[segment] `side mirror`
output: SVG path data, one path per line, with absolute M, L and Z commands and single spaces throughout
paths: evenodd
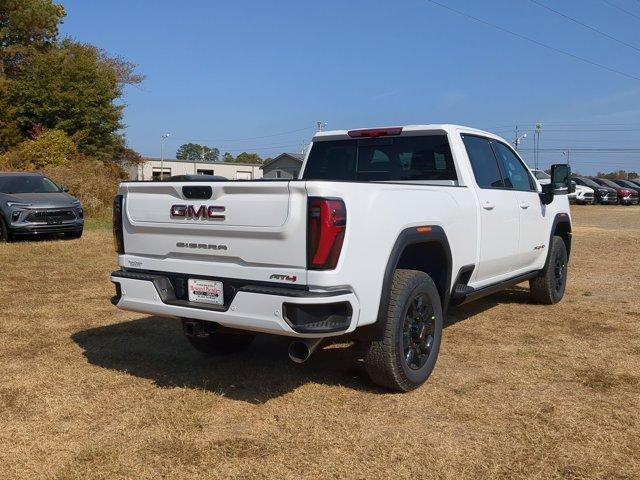
M 551 183 L 556 191 L 561 190 L 556 193 L 572 193 L 576 190 L 573 184 L 572 186 L 571 175 L 571 170 L 569 164 L 554 164 L 551 168 Z
M 552 203 L 554 196 L 555 191 L 554 186 L 551 182 L 550 184 L 545 184 L 541 185 L 543 191 L 539 194 L 541 201 L 541 203 L 545 205 Z
M 69 188 L 64 186 L 61 186 L 62 193 L 63 192 L 69 192 Z

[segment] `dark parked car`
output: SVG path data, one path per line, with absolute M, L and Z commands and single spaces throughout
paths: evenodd
M 586 177 L 575 176 L 571 178 L 576 182 L 576 184 L 588 187 L 594 190 L 595 199 L 595 203 L 606 204 L 616 204 L 618 201 L 617 193 L 615 189 L 609 187 L 603 186 Z
M 84 221 L 84 214 L 82 206 L 79 200 L 67 193 L 67 189 L 60 187 L 47 177 L 37 173 L 0 173 L 0 241 L 8 241 L 18 235 L 62 234 L 71 238 L 78 238 L 82 236 Z
M 620 186 L 612 181 L 607 179 L 592 177 L 591 179 L 599 185 L 609 187 L 614 189 L 617 193 L 618 198 L 618 202 L 623 205 L 633 205 L 638 203 L 638 193 L 630 188 Z
M 633 178 L 635 179 L 626 180 L 629 182 L 634 184 L 635 185 L 640 187 L 640 178 Z
M 611 180 L 615 183 L 619 185 L 624 188 L 627 188 L 633 190 L 638 193 L 639 197 L 640 195 L 640 185 L 637 184 L 631 181 L 622 179 L 618 179 L 614 180 Z

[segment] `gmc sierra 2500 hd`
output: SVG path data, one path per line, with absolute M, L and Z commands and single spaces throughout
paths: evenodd
M 449 308 L 528 280 L 533 301 L 553 305 L 564 296 L 571 243 L 571 223 L 567 193 L 572 190 L 568 165 L 553 165 L 550 184 L 540 185 L 520 157 L 504 139 L 487 132 L 455 125 L 419 125 L 413 126 L 319 132 L 313 138 L 298 180 L 206 182 L 124 182 L 114 201 L 114 234 L 120 268 L 110 276 L 117 289 L 112 301 L 118 308 L 183 319 L 184 332 L 194 348 L 209 353 L 229 353 L 247 346 L 258 332 L 296 337 L 288 351 L 293 361 L 304 362 L 325 337 L 343 335 L 366 342 L 365 367 L 374 383 L 403 392 L 423 384 L 434 368 L 441 342 L 444 315 Z

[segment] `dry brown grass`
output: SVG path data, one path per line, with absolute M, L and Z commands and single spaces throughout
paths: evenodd
M 358 347 L 336 344 L 317 353 L 309 364 L 300 367 L 287 363 L 284 339 L 263 337 L 247 352 L 220 359 L 206 358 L 190 349 L 175 321 L 116 310 L 107 300 L 113 292 L 107 274 L 115 267 L 109 231 L 90 231 L 79 241 L 23 242 L 0 246 L 0 478 L 101 478 L 406 478 L 640 478 L 640 304 L 637 294 L 640 276 L 640 207 L 578 207 L 574 209 L 575 233 L 569 287 L 564 301 L 553 307 L 528 304 L 526 289 L 519 287 L 452 312 L 435 373 L 425 386 L 407 395 L 388 393 L 372 387 L 364 374 Z

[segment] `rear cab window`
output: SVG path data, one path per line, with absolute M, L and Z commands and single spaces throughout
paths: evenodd
M 302 176 L 303 180 L 324 180 L 398 182 L 424 182 L 455 186 L 458 178 L 447 135 L 443 134 L 398 136 L 319 141 L 314 142 Z

